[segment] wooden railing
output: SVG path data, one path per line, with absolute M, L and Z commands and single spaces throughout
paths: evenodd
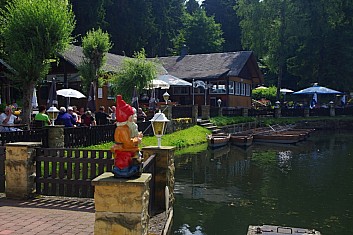
M 44 128 L 42 129 L 38 129 L 28 130 L 9 132 L 0 132 L 0 146 L 4 146 L 6 143 L 21 142 L 42 142 L 42 146 L 47 147 L 48 145 L 48 129 Z
M 64 128 L 64 146 L 67 148 L 80 147 L 84 147 L 88 146 L 102 144 L 100 143 L 110 142 L 114 140 L 115 125 L 111 124 L 112 125 L 103 125 L 87 127 L 74 127 Z
M 36 184 L 36 193 L 41 195 L 56 196 L 78 197 L 85 198 L 92 198 L 94 195 L 94 189 L 91 183 L 92 179 L 93 179 L 105 172 L 111 172 L 114 164 L 114 157 L 111 151 L 107 150 L 64 149 L 60 148 L 38 148 L 36 156 L 36 176 L 35 180 Z M 150 216 L 154 213 L 153 204 L 155 196 L 155 162 L 155 155 L 151 155 L 143 165 L 143 172 L 152 174 L 152 178 L 150 182 Z

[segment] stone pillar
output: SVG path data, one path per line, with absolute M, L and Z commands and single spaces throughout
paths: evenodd
M 247 108 L 242 108 L 242 116 L 244 117 L 248 117 L 248 115 L 249 111 L 248 113 L 249 109 Z
M 208 105 L 203 105 L 201 106 L 202 114 L 202 118 L 203 120 L 207 120 L 210 119 L 210 106 Z
M 156 154 L 156 168 L 155 173 L 156 171 L 155 180 L 155 197 L 153 205 L 157 212 L 165 211 L 165 187 L 168 186 L 170 194 L 169 197 L 169 207 L 172 207 L 174 200 L 174 185 L 175 181 L 174 176 L 175 173 L 174 156 L 175 147 L 167 146 L 162 146 L 160 148 L 153 146 L 143 147 L 142 149 L 144 161 L 146 161 L 151 155 Z
M 280 118 L 281 116 L 281 108 L 279 107 L 275 107 L 274 112 L 274 117 L 276 118 Z
M 195 125 L 197 123 L 198 115 L 198 105 L 193 105 L 192 108 L 192 121 Z
M 218 116 L 223 116 L 223 107 L 219 107 L 218 112 Z
M 5 189 L 6 197 L 10 199 L 27 199 L 33 196 L 34 190 L 35 189 L 34 185 L 35 171 L 36 173 L 34 158 L 36 154 L 35 148 L 41 146 L 41 142 L 18 142 L 14 143 L 6 143 L 6 158 L 5 162 L 6 182 L 6 187 Z
M 304 110 L 304 117 L 309 117 L 310 115 L 310 109 L 307 107 L 305 107 Z
M 64 148 L 64 126 L 62 125 L 57 125 L 55 126 L 48 126 L 48 147 L 51 148 Z
M 95 202 L 95 218 L 94 235 L 114 235 L 118 234 L 131 235 L 147 235 L 148 231 L 149 215 L 148 216 L 149 194 L 149 182 L 151 179 L 151 174 L 143 173 L 138 179 L 122 179 L 114 178 L 113 173 L 109 172 L 106 172 L 92 180 L 92 184 L 95 188 L 94 196 Z
M 329 108 L 330 110 L 330 116 L 333 117 L 335 116 L 335 108 L 333 104 L 332 105 L 331 104 Z

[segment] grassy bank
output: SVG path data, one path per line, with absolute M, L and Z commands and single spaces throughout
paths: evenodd
M 162 136 L 162 145 L 167 146 L 174 146 L 179 149 L 176 153 L 196 152 L 201 151 L 207 148 L 206 134 L 212 133 L 205 128 L 198 126 L 194 126 L 190 128 Z M 284 125 L 289 124 L 293 124 L 301 121 L 326 120 L 340 120 L 353 121 L 353 116 L 340 116 L 338 117 L 311 117 L 305 118 L 301 117 L 285 118 L 267 118 L 257 119 L 257 121 L 262 122 L 265 126 L 277 124 Z M 211 119 L 211 122 L 218 126 L 221 126 L 234 124 L 248 122 L 252 122 L 256 120 L 255 118 L 251 117 L 216 117 Z M 147 136 L 143 138 L 140 147 L 151 146 L 157 146 L 157 138 L 154 136 Z M 87 147 L 87 149 L 110 149 L 114 142 L 110 142 L 104 144 L 92 146 Z
M 162 136 L 162 145 L 167 146 L 174 146 L 178 148 L 185 148 L 189 146 L 193 146 L 201 144 L 206 142 L 206 135 L 211 132 L 205 128 L 198 126 L 193 126 L 193 127 Z M 157 146 L 157 138 L 154 136 L 145 136 L 142 140 L 140 147 L 149 146 Z M 110 149 L 114 142 L 110 142 L 105 144 L 90 146 L 86 149 Z

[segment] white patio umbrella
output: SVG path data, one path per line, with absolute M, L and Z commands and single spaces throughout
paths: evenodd
M 64 96 L 62 97 L 75 98 L 85 98 L 86 96 L 79 91 L 69 88 L 67 89 L 65 89 L 57 90 L 57 95 Z
M 153 79 L 150 83 L 145 89 L 156 89 L 154 88 L 169 89 L 170 87 L 170 85 L 166 82 L 159 79 Z
M 57 95 L 58 95 L 69 98 L 69 105 L 70 103 L 70 98 L 85 98 L 86 96 L 84 95 L 79 91 L 69 88 L 67 89 L 65 89 L 57 90 Z
M 286 88 L 282 88 L 281 87 L 280 92 L 285 94 L 288 93 L 293 93 L 294 91 Z
M 161 80 L 169 84 L 169 85 L 178 86 L 192 86 L 192 83 L 186 81 L 182 79 L 181 79 L 169 74 L 163 74 L 165 75 L 160 75 L 157 77 L 159 81 L 160 80 Z
M 263 86 L 259 86 L 254 89 L 254 90 L 267 89 L 269 88 L 264 86 Z

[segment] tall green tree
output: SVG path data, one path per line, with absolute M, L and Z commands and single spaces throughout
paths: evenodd
M 215 23 L 214 18 L 207 16 L 204 10 L 200 9 L 201 10 L 196 11 L 191 15 L 186 13 L 184 17 L 184 25 L 175 41 L 175 53 L 178 53 L 185 43 L 188 48 L 189 54 L 210 53 L 218 52 L 222 51 L 222 46 L 224 42 L 221 29 L 220 24 Z
M 215 22 L 220 24 L 223 32 L 223 37 L 225 41 L 223 47 L 223 51 L 237 51 L 242 50 L 241 41 L 241 30 L 239 24 L 239 17 L 237 16 L 234 8 L 237 2 L 233 0 L 204 0 L 201 6 L 205 9 L 207 16 L 214 16 Z
M 109 34 L 107 32 L 103 32 L 103 30 L 99 28 L 98 30 L 93 29 L 87 32 L 87 34 L 83 37 L 82 41 L 82 45 L 84 57 L 82 63 L 79 67 L 80 73 L 83 80 L 84 88 L 88 94 L 89 85 L 92 82 L 94 82 L 96 88 L 98 84 L 98 76 L 101 69 L 106 62 L 106 56 L 109 50 L 111 49 L 112 45 Z
M 74 30 L 74 34 L 80 36 L 84 35 L 93 28 L 102 28 L 103 30 L 107 28 L 108 24 L 106 21 L 106 10 L 109 6 L 111 4 L 111 0 L 71 0 L 72 8 L 75 13 L 76 20 L 77 22 L 76 26 Z M 75 39 L 80 43 L 81 41 L 81 36 Z
M 178 34 L 179 29 L 182 27 L 182 18 L 184 14 L 185 10 L 183 4 L 184 0 L 152 0 L 152 13 L 154 21 L 153 24 L 154 29 L 151 35 L 147 40 L 147 44 L 144 46 L 146 53 L 149 57 L 162 56 L 166 56 L 170 54 L 173 46 L 173 40 Z
M 121 94 L 125 100 L 129 100 L 133 94 L 134 87 L 136 87 L 138 92 L 142 91 L 157 75 L 158 67 L 158 62 L 153 60 L 146 60 L 146 54 L 143 48 L 142 50 L 134 54 L 133 58 L 128 58 L 124 59 L 122 66 L 119 72 L 114 75 L 110 81 L 112 90 L 116 94 Z
M 151 0 L 144 1 L 138 0 L 120 0 L 118 1 L 113 1 L 106 10 L 106 20 L 109 24 L 106 30 L 110 33 L 113 43 L 112 52 L 116 54 L 123 55 L 132 56 L 135 51 L 139 51 L 147 45 L 149 39 L 155 32 L 154 18 L 152 14 L 152 5 Z
M 291 11 L 289 9 L 295 9 L 291 0 L 267 0 L 263 1 L 253 0 L 239 0 L 236 7 L 237 13 L 241 19 L 240 24 L 242 31 L 242 43 L 244 48 L 254 50 L 263 60 L 271 72 L 278 74 L 277 83 L 277 99 L 280 100 L 280 90 L 283 76 L 287 66 L 287 60 L 293 52 L 293 47 L 296 46 L 295 41 L 297 31 L 290 25 L 297 21 L 296 20 L 295 10 Z
M 23 91 L 23 120 L 28 124 L 32 113 L 32 106 L 31 102 L 35 84 L 43 79 L 47 73 L 50 65 L 49 60 L 55 56 L 57 52 L 63 51 L 72 40 L 71 34 L 75 25 L 74 15 L 68 1 L 62 0 L 14 0 L 9 2 L 5 8 L 1 13 L 1 20 L 0 30 L 4 45 L 4 50 L 6 54 L 6 61 L 16 70 L 16 74 L 12 79 L 17 82 L 18 86 Z
M 304 87 L 316 82 L 322 85 L 329 86 L 344 91 L 348 91 L 353 88 L 353 78 L 349 75 L 353 73 L 353 68 L 351 62 L 353 58 L 353 47 L 351 42 L 353 37 L 353 18 L 352 14 L 353 8 L 353 1 L 344 1 L 332 0 L 328 1 L 316 0 L 314 1 L 299 1 L 298 5 L 301 17 L 296 23 L 301 29 L 299 33 L 301 40 L 295 54 L 288 60 L 288 69 L 291 73 L 302 77 L 299 86 Z

